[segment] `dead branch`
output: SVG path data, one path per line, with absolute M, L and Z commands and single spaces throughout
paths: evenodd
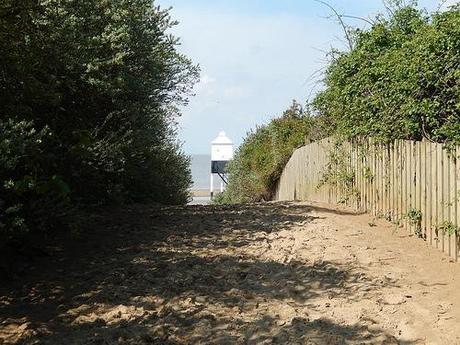
M 349 48 L 351 50 L 353 50 L 353 42 L 351 38 L 349 31 L 348 33 L 348 28 L 343 20 L 343 15 L 339 14 L 337 10 L 331 5 L 325 1 L 321 0 L 313 0 L 329 8 L 334 14 L 337 18 L 344 32 L 346 38 L 348 42 Z
M 372 20 L 362 17 L 350 15 L 340 15 L 344 18 L 347 18 L 360 20 L 365 22 L 371 25 L 375 25 L 375 21 L 374 23 Z

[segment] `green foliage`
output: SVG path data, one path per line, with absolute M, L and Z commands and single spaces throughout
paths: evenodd
M 266 200 L 271 200 L 275 191 L 276 185 L 287 162 L 295 149 L 303 145 L 310 132 L 311 121 L 302 108 L 298 103 L 294 102 L 292 106 L 286 110 L 281 118 L 274 119 L 267 125 L 258 127 L 249 133 L 237 151 L 234 158 L 229 167 L 229 184 L 227 190 L 214 201 L 218 203 L 239 203 Z
M 165 203 L 184 203 L 190 198 L 187 191 L 191 181 L 188 158 L 184 156 L 177 143 L 175 132 L 175 119 L 179 114 L 176 106 L 185 104 L 192 87 L 198 77 L 198 68 L 175 49 L 179 41 L 166 32 L 175 24 L 166 11 L 156 6 L 149 0 L 114 1 L 96 0 L 81 1 L 65 0 L 4 0 L 0 5 L 0 152 L 1 202 L 0 206 L 0 231 L 11 234 L 20 230 L 45 227 L 55 221 L 70 207 L 111 202 L 154 201 Z M 37 213 L 48 217 L 35 217 Z
M 420 237 L 422 237 L 422 212 L 419 210 L 411 208 L 406 215 L 406 217 L 411 225 L 415 226 L 415 234 Z
M 392 0 L 389 15 L 378 15 L 370 29 L 348 32 L 351 50 L 347 52 L 333 51 L 330 55 L 332 59 L 325 75 L 324 90 L 318 93 L 311 105 L 315 116 L 309 119 L 306 131 L 301 132 L 311 140 L 317 140 L 332 135 L 343 140 L 370 136 L 378 141 L 388 143 L 396 139 L 421 140 L 425 138 L 432 141 L 446 143 L 447 147 L 460 144 L 460 5 L 452 6 L 448 11 L 429 14 L 424 10 L 418 9 L 414 1 Z M 234 202 L 268 199 L 273 195 L 274 186 L 293 147 L 287 144 L 283 147 L 288 148 L 279 156 L 278 151 L 283 149 L 273 145 L 272 135 L 278 130 L 274 122 L 267 126 L 262 126 L 249 134 L 231 166 L 231 176 L 229 190 L 221 199 Z M 351 197 L 359 197 L 354 185 L 354 176 L 336 149 L 330 156 L 330 163 L 325 172 L 322 183 L 327 183 L 343 189 L 346 201 Z M 369 180 L 375 178 L 367 167 L 363 174 Z
M 387 18 L 381 16 L 377 17 L 373 26 L 368 30 L 355 30 L 353 49 L 347 52 L 333 54 L 333 59 L 326 73 L 324 90 L 318 94 L 313 103 L 313 107 L 326 127 L 325 133 L 337 133 L 349 138 L 360 136 L 371 136 L 386 143 L 396 139 L 420 140 L 425 137 L 433 141 L 460 144 L 460 6 L 453 7 L 448 11 L 430 15 L 414 6 L 400 6 Z
M 354 199 L 359 198 L 359 192 L 355 186 L 355 174 L 348 160 L 347 154 L 344 150 L 342 140 L 336 138 L 336 141 L 333 147 L 328 154 L 328 162 L 322 174 L 322 177 L 317 187 L 318 189 L 326 185 L 337 187 L 341 192 L 342 198 L 338 203 L 345 203 L 354 198 Z
M 52 164 L 53 156 L 47 154 L 46 148 L 53 144 L 54 139 L 49 129 L 45 127 L 40 131 L 36 131 L 32 122 L 10 120 L 0 121 L 0 244 L 11 240 L 20 238 L 28 234 L 32 226 L 46 232 L 50 227 L 60 225 L 70 207 L 69 200 L 70 188 L 60 175 L 51 174 L 49 168 Z
M 367 181 L 371 182 L 373 181 L 375 177 L 370 168 L 370 167 L 367 166 L 363 168 L 364 172 L 364 177 Z
M 449 221 L 444 221 L 438 228 L 438 230 L 441 230 L 444 234 L 448 234 L 450 236 L 455 235 L 457 236 L 459 232 L 459 230 L 457 226 L 451 222 Z

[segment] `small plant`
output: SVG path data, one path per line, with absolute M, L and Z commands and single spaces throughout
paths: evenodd
M 271 120 L 267 125 L 259 126 L 249 132 L 236 152 L 233 160 L 228 167 L 229 181 L 226 191 L 215 201 L 226 204 L 232 204 L 250 202 L 256 202 L 264 200 L 271 200 L 274 196 L 278 182 L 287 163 L 295 150 L 305 144 L 305 137 L 310 135 L 311 131 L 312 121 L 308 114 L 301 105 L 294 101 L 292 105 L 285 111 L 281 117 Z
M 448 234 L 450 236 L 454 235 L 458 235 L 459 231 L 459 229 L 456 225 L 449 221 L 444 221 L 439 227 L 438 225 L 438 230 L 442 231 L 444 234 Z
M 333 148 L 328 155 L 328 163 L 324 169 L 321 179 L 317 187 L 317 190 L 326 185 L 336 187 L 340 190 L 341 198 L 338 202 L 340 204 L 345 204 L 352 200 L 360 201 L 360 191 L 355 187 L 356 177 L 353 166 L 346 160 L 347 155 L 343 147 L 343 143 L 337 137 Z
M 392 218 L 392 213 L 389 211 L 385 212 L 383 215 L 383 219 L 384 219 L 389 222 L 391 222 L 393 217 Z
M 365 167 L 364 170 L 364 177 L 367 181 L 372 182 L 374 179 L 374 175 L 371 171 L 370 167 Z
M 411 225 L 413 225 L 416 227 L 415 232 L 416 236 L 422 237 L 422 230 L 421 226 L 422 216 L 422 212 L 419 210 L 411 208 L 409 211 L 406 215 L 406 217 Z

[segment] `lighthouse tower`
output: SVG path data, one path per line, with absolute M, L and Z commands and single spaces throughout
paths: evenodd
M 225 132 L 221 131 L 216 139 L 211 142 L 211 163 L 210 186 L 210 192 L 211 198 L 213 198 L 214 190 L 214 178 L 216 174 L 220 179 L 220 190 L 222 193 L 227 182 L 226 169 L 228 162 L 233 159 L 233 142 L 227 137 Z

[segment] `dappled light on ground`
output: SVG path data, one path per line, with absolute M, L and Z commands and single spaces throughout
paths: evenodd
M 408 305 L 417 300 L 417 290 L 408 291 L 403 267 L 388 271 L 387 264 L 396 255 L 383 248 L 381 252 L 366 243 L 366 232 L 377 230 L 366 227 L 366 217 L 345 211 L 309 205 L 281 204 L 260 204 L 247 206 L 134 207 L 122 210 L 101 212 L 89 218 L 90 230 L 81 238 L 48 250 L 48 256 L 16 264 L 23 271 L 13 274 L 0 287 L 0 343 L 84 344 L 340 344 L 344 343 L 373 344 L 423 343 L 424 336 L 416 333 L 424 326 L 412 323 L 408 312 L 417 307 Z M 450 305 L 438 301 L 445 309 L 440 318 L 452 312 Z M 420 294 L 427 287 L 417 284 Z

